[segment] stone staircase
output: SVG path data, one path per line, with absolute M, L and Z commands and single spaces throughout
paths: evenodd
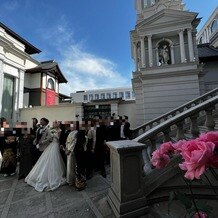
M 133 139 L 128 141 L 110 142 L 108 144 L 111 150 L 111 187 L 108 196 L 109 202 L 117 217 L 137 217 L 144 214 L 156 214 L 154 217 L 158 217 L 153 208 L 156 206 L 168 201 L 170 191 L 175 190 L 180 190 L 190 196 L 189 189 L 183 178 L 179 169 L 178 164 L 181 160 L 179 156 L 172 158 L 170 164 L 163 169 L 154 169 L 151 165 L 151 153 L 158 148 L 161 143 L 169 141 L 177 141 L 181 139 L 189 139 L 196 138 L 201 132 L 218 130 L 218 88 L 213 90 L 159 117 L 133 130 Z M 216 206 L 218 206 L 218 197 L 213 190 L 214 188 L 218 194 L 218 170 L 212 172 L 207 170 L 206 175 L 212 183 L 210 185 L 205 178 L 202 183 L 193 182 L 193 190 L 196 199 L 209 199 L 216 202 Z M 128 186 L 126 183 L 128 180 Z

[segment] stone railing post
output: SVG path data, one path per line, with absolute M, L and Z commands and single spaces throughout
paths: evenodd
M 194 138 L 199 136 L 200 131 L 199 130 L 197 121 L 198 115 L 197 113 L 196 115 L 194 115 L 190 117 L 191 121 L 191 133 Z
M 214 108 L 211 107 L 211 108 L 206 109 L 206 118 L 205 125 L 208 129 L 209 131 L 213 131 L 215 126 L 215 122 L 212 114 L 214 109 Z
M 183 127 L 184 122 L 182 121 L 176 124 L 177 126 L 177 132 L 176 139 L 179 140 L 186 138 L 185 137 Z
M 111 172 L 111 186 L 108 192 L 108 201 L 116 217 L 137 217 L 147 213 L 148 209 L 147 203 L 144 191 L 143 176 L 143 164 L 142 151 L 145 147 L 145 145 L 134 141 L 128 140 L 121 141 L 106 142 L 110 149 L 110 154 L 111 164 L 110 168 Z

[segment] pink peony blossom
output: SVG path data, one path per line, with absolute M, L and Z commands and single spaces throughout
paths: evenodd
M 213 142 L 218 148 L 218 131 L 213 131 L 205 133 L 204 133 L 199 136 L 198 140 L 208 142 Z
M 186 142 L 188 141 L 185 140 L 179 140 L 179 141 L 173 144 L 172 145 L 174 149 L 174 153 L 176 154 L 181 153 L 185 146 L 186 146 Z
M 173 146 L 172 142 L 166 142 L 162 144 L 161 143 L 160 149 L 159 149 L 162 154 L 167 154 L 174 151 L 175 150 Z
M 188 179 L 193 180 L 194 178 L 199 179 L 200 179 L 200 177 L 204 172 L 206 168 L 210 165 L 213 155 L 214 147 L 215 149 L 215 144 L 211 142 L 200 141 L 197 139 L 193 140 L 191 140 L 186 143 L 185 146 L 183 146 L 181 154 L 184 160 L 184 162 L 178 166 L 181 168 L 181 169 L 187 171 L 184 176 Z
M 197 211 L 194 216 L 194 218 L 207 218 L 208 217 L 206 213 L 201 211 L 200 211 L 198 215 Z M 199 217 L 199 215 L 200 215 L 200 216 Z
M 151 161 L 152 165 L 156 167 L 158 169 L 164 168 L 170 161 L 170 159 L 168 155 L 166 154 L 162 154 L 164 153 L 160 152 L 160 150 L 157 150 L 152 153 L 152 157 Z

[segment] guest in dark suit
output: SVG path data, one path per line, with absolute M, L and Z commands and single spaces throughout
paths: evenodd
M 131 137 L 130 123 L 128 121 L 128 116 L 124 116 L 125 120 L 124 129 L 123 128 L 124 135 L 126 139 L 130 139 Z
M 68 136 L 71 131 L 70 128 L 70 124 L 64 124 L 60 123 L 60 127 L 61 131 L 59 140 L 60 144 L 60 152 L 63 160 L 65 164 L 66 167 L 67 165 L 67 157 L 65 153 L 66 145 L 66 141 Z
M 95 148 L 96 162 L 96 166 L 97 170 L 100 170 L 102 176 L 105 177 L 106 177 L 105 164 L 105 148 L 107 136 L 107 131 L 105 123 L 100 121 L 100 125 L 96 130 L 96 144 Z

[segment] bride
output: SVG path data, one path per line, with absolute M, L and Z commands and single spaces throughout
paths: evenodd
M 35 189 L 36 190 L 40 192 L 45 191 L 51 191 L 56 189 L 60 186 L 64 184 L 65 184 L 65 166 L 60 153 L 59 148 L 59 139 L 61 130 L 58 122 L 54 122 L 54 128 L 50 130 L 52 137 L 52 141 L 47 147 L 42 154 L 28 175 L 25 179 L 25 182 L 30 185 L 34 187 Z

